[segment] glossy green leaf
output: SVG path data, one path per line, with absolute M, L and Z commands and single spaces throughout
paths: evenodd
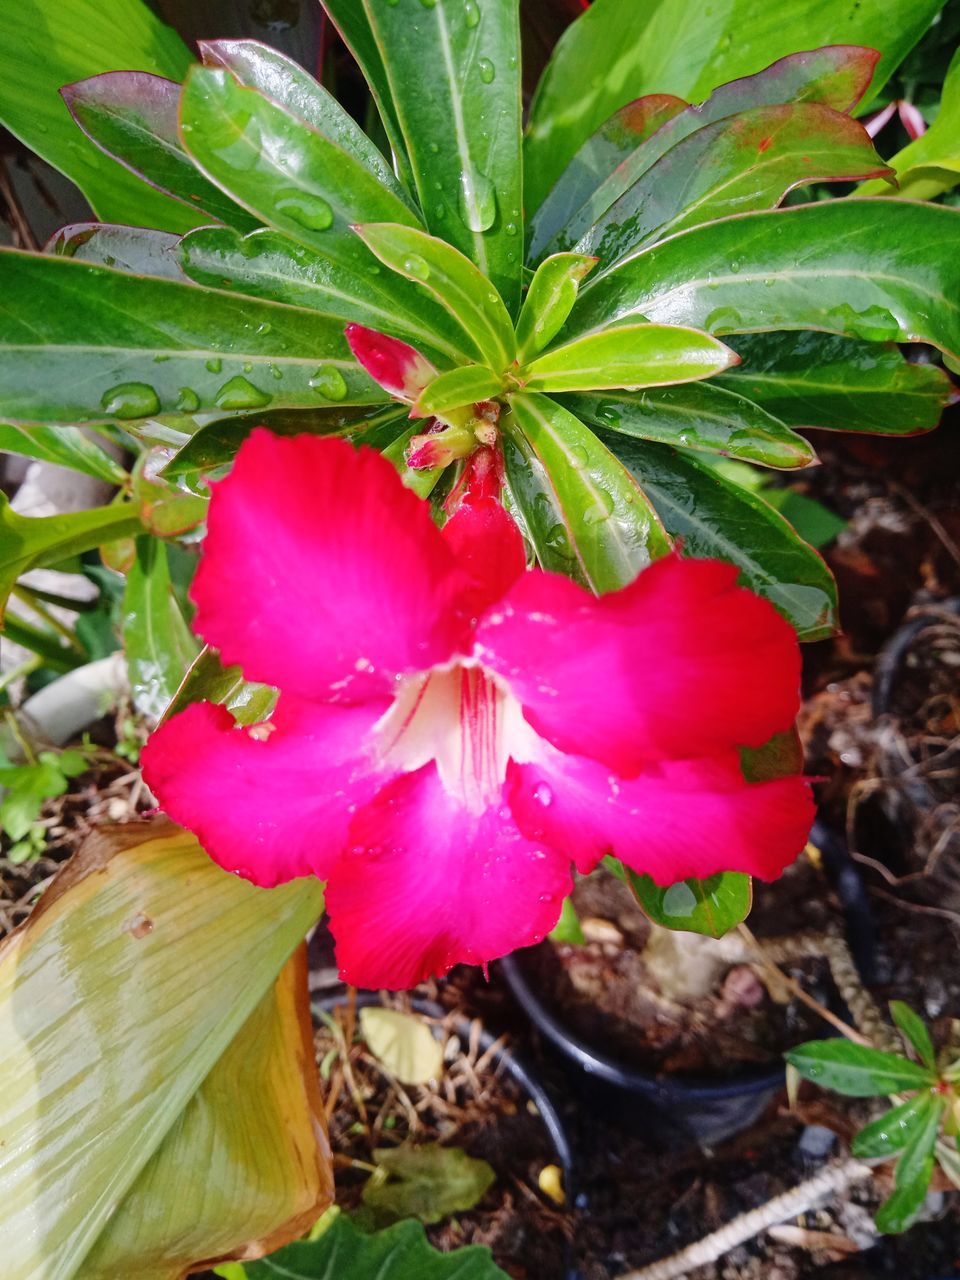
M 25 0 L 5 9 L 0 54 L 0 121 L 27 145 L 78 185 L 102 220 L 151 226 L 183 232 L 203 220 L 177 202 L 150 187 L 99 151 L 82 137 L 58 91 L 65 84 L 119 68 L 132 68 L 179 80 L 191 64 L 187 45 L 140 0 L 60 0 L 53 10 L 45 0 Z
M 932 1070 L 936 1070 L 936 1056 L 928 1029 L 923 1021 L 908 1005 L 901 1001 L 895 1000 L 890 1002 L 890 1011 L 895 1023 L 902 1034 L 915 1051 L 921 1063 Z
M 562 400 L 580 419 L 595 426 L 646 439 L 702 451 L 714 452 L 771 467 L 788 469 L 807 466 L 817 458 L 810 444 L 762 407 L 709 381 L 672 387 L 654 388 L 641 392 L 619 392 L 614 396 L 587 392 L 566 397 Z
M 366 409 L 349 407 L 307 411 L 267 412 L 213 421 L 200 428 L 174 455 L 164 467 L 161 473 L 165 480 L 185 482 L 194 493 L 209 474 L 231 464 L 240 446 L 253 430 L 262 425 L 277 435 L 346 435 L 381 448 L 379 431 L 386 431 L 388 444 L 409 423 L 406 408 L 392 402 L 385 407 L 376 406 Z
M 126 421 L 196 411 L 249 412 L 258 408 L 314 408 L 333 403 L 368 403 L 382 400 L 383 393 L 353 360 L 344 338 L 342 322 L 312 312 L 163 279 L 141 278 L 67 258 L 6 251 L 0 254 L 0 277 L 7 306 L 0 315 L 0 413 L 15 419 L 52 422 L 118 419 Z
M 308 309 L 337 318 L 343 323 L 359 323 L 408 341 L 442 361 L 463 361 L 475 348 L 441 308 L 398 274 L 382 271 L 356 237 L 337 242 L 334 253 L 321 253 L 291 241 L 286 234 L 266 229 L 243 236 L 228 228 L 207 226 L 181 239 L 178 252 L 185 276 L 200 284 Z
M 521 169 L 521 91 L 518 0 L 438 0 L 424 5 L 421 0 L 360 0 L 380 52 L 427 226 L 470 258 L 493 283 L 512 311 L 519 297 L 523 249 Z M 424 92 L 425 76 L 429 77 L 429 92 Z
M 687 931 L 718 938 L 746 918 L 752 905 L 752 885 L 749 875 L 733 872 L 720 873 L 703 880 L 691 878 L 666 887 L 658 886 L 649 875 L 639 875 L 627 868 L 628 881 L 643 911 L 653 922 L 669 929 Z
M 206 701 L 226 706 L 238 724 L 249 725 L 258 723 L 267 717 L 275 705 L 278 691 L 269 686 L 246 681 L 239 666 L 223 666 L 217 651 L 206 645 L 193 662 L 164 714 L 164 720 L 176 714 L 192 703 Z
M 351 153 L 253 87 L 245 87 L 227 70 L 194 66 L 184 85 L 180 107 L 180 132 L 188 152 L 204 174 L 260 220 L 284 232 L 299 243 L 334 257 L 358 248 L 349 228 L 358 220 L 389 221 L 414 226 L 417 221 L 408 206 Z
M 562 248 L 575 241 L 577 251 L 599 255 L 603 272 L 629 254 L 667 235 L 732 214 L 776 207 L 792 189 L 821 180 L 852 180 L 889 173 L 861 124 L 819 103 L 799 103 L 750 109 L 697 130 L 671 148 L 592 224 L 575 218 L 563 232 Z
M 182 238 L 175 234 L 143 228 L 90 222 L 69 225 L 58 230 L 47 246 L 46 252 L 139 275 L 150 275 L 184 282 L 186 278 L 178 262 L 178 247 Z
M 587 281 L 568 323 L 568 336 L 583 335 L 643 317 L 654 323 L 688 324 L 717 334 L 784 329 L 817 329 L 872 341 L 920 341 L 960 357 L 960 210 L 920 203 L 848 198 L 785 209 L 736 215 L 681 233 L 627 259 L 597 282 Z
M 935 428 L 953 390 L 949 378 L 941 368 L 929 363 L 908 363 L 893 343 L 873 343 L 812 331 L 747 334 L 732 341 L 744 363 L 714 380 L 722 387 L 751 399 L 790 426 L 896 434 L 912 434 Z
M 633 147 L 625 148 L 601 178 L 564 208 L 559 205 L 559 195 L 566 186 L 566 169 L 535 220 L 537 235 L 532 245 L 572 244 L 662 158 L 690 135 L 734 115 L 760 108 L 786 104 L 817 103 L 840 112 L 848 112 L 862 94 L 870 80 L 877 56 L 874 50 L 837 46 L 788 55 L 753 75 L 720 85 L 704 102 L 670 114 L 657 130 L 641 129 Z M 648 100 L 644 98 L 620 110 L 618 116 L 630 113 Z M 580 152 L 570 164 L 576 171 Z M 543 240 L 546 224 L 551 228 L 549 237 Z M 582 150 L 591 148 L 589 140 Z
M 181 87 L 177 82 L 143 72 L 115 70 L 66 86 L 60 91 L 77 124 L 96 146 L 154 187 L 188 205 L 198 213 L 246 229 L 257 223 L 198 172 L 183 148 L 178 133 L 178 109 Z
M 187 670 L 197 657 L 200 646 L 186 623 L 171 582 L 166 545 L 156 537 L 140 536 L 137 540 L 136 558 L 127 575 L 123 606 L 123 641 L 134 707 L 152 723 L 158 721 L 182 683 Z
M 960 48 L 951 60 L 944 83 L 936 117 L 926 132 L 893 156 L 890 161 L 898 180 L 899 187 L 893 190 L 879 182 L 867 182 L 860 187 L 858 193 L 865 195 L 896 195 L 902 198 L 925 200 L 933 199 L 960 182 Z
M 528 154 L 528 206 L 534 209 L 570 157 L 603 119 L 630 100 L 650 92 L 675 94 L 694 102 L 702 99 L 719 85 L 759 72 L 775 59 L 820 46 L 864 46 L 882 53 L 869 93 L 875 95 L 941 9 L 943 0 L 787 0 L 775 6 L 764 0 L 731 0 L 728 4 L 704 6 L 700 0 L 657 0 L 641 7 L 632 0 L 596 0 L 562 37 L 538 88 L 531 114 Z M 866 89 L 856 52 L 849 51 L 851 106 Z
M 441 374 L 425 387 L 413 409 L 419 417 L 434 415 L 443 416 L 446 412 L 496 397 L 503 390 L 503 379 L 488 368 L 478 365 L 466 365 Z
M 546 348 L 566 322 L 577 296 L 580 283 L 596 263 L 596 259 L 587 255 L 565 253 L 553 255 L 540 264 L 529 286 L 516 327 L 517 358 L 520 363 L 530 360 Z
M 883 1159 L 892 1157 L 902 1151 L 911 1133 L 922 1121 L 930 1096 L 929 1091 L 916 1095 L 907 1101 L 886 1111 L 875 1120 L 868 1124 L 856 1134 L 851 1143 L 851 1154 L 860 1159 Z
M 848 1096 L 866 1097 L 927 1088 L 936 1082 L 936 1073 L 901 1056 L 840 1039 L 807 1042 L 785 1054 L 787 1061 L 804 1077 L 823 1087 Z
M 7 1274 L 104 1280 L 126 1274 L 149 1280 L 174 1280 L 209 1257 L 229 1255 L 260 1238 L 296 1234 L 329 1202 L 332 1190 L 315 1077 L 303 1071 L 311 1040 L 302 1018 L 305 968 L 276 984 L 282 968 L 322 909 L 322 886 L 311 878 L 264 891 L 224 872 L 207 857 L 193 837 L 160 820 L 94 835 L 45 895 L 26 927 L 8 939 L 0 956 L 0 1077 L 4 1082 L 1 1123 L 7 1140 L 0 1155 L 0 1212 Z
M 28 426 L 10 422 L 0 422 L 0 452 L 18 455 L 48 462 L 74 470 L 114 484 L 122 484 L 127 477 L 123 467 L 91 438 L 75 427 Z
M 802 640 L 822 639 L 834 633 L 837 621 L 836 583 L 825 563 L 763 499 L 718 475 L 714 469 L 688 454 L 666 446 L 604 432 L 603 439 L 635 477 L 671 535 L 682 539 L 684 554 L 722 559 L 739 566 L 744 584 L 768 599 L 793 624 Z
M 504 451 L 508 484 L 513 499 L 521 513 L 541 566 L 563 573 L 598 594 L 625 586 L 653 559 L 669 551 L 670 542 L 641 488 L 605 446 L 568 411 L 547 396 L 520 392 L 509 397 L 510 412 L 504 422 Z
M 880 1206 L 875 1219 L 878 1229 L 886 1233 L 898 1233 L 904 1231 L 915 1221 L 928 1191 L 935 1164 L 935 1149 L 941 1122 L 947 1103 L 947 1098 L 928 1093 L 923 1098 L 918 1109 L 920 1113 L 918 1121 L 911 1129 L 895 1169 L 895 1192 Z
M 514 328 L 502 299 L 490 282 L 473 263 L 455 248 L 439 239 L 405 226 L 386 224 L 367 224 L 356 228 L 358 234 L 378 259 L 388 268 L 418 285 L 430 297 L 440 304 L 471 338 L 481 359 L 496 370 L 505 368 L 513 358 L 515 350 Z
M 552 942 L 560 944 L 581 945 L 585 944 L 585 938 L 577 912 L 569 895 L 563 901 L 558 922 L 550 932 L 548 936 Z
M 565 168 L 531 219 L 528 237 L 528 261 L 538 262 L 557 235 L 594 194 L 642 144 L 688 105 L 683 99 L 663 94 L 650 94 L 629 103 L 615 112 L 585 141 Z
M 295 61 L 277 50 L 255 40 L 222 40 L 199 40 L 198 45 L 205 65 L 225 68 L 243 85 L 257 90 L 330 140 L 360 163 L 384 186 L 405 203 L 410 204 L 409 198 L 384 156 L 337 99 Z
M 343 39 L 362 70 L 376 105 L 400 173 L 409 188 L 413 187 L 413 178 L 401 128 L 381 49 L 374 35 L 367 12 L 361 0 L 323 0 L 323 7 L 338 29 Z
M 434 1144 L 416 1145 L 406 1143 L 400 1147 L 379 1149 L 374 1152 L 374 1163 L 390 1180 L 373 1177 L 364 1187 L 362 1195 L 364 1205 L 373 1212 L 378 1222 L 386 1223 L 405 1218 L 416 1218 L 428 1225 L 439 1222 L 455 1213 L 471 1210 L 497 1180 L 494 1171 L 486 1161 L 470 1157 L 461 1149 Z
M 404 1221 L 372 1235 L 362 1234 L 345 1214 L 339 1214 L 317 1239 L 290 1245 L 263 1261 L 246 1264 L 243 1270 L 248 1280 L 330 1280 L 335 1277 L 352 1280 L 508 1280 L 506 1274 L 494 1264 L 489 1249 L 481 1246 L 471 1246 L 441 1253 L 429 1245 L 422 1225 L 415 1221 Z
M 96 547 L 102 543 L 140 531 L 141 525 L 136 506 L 129 502 L 74 512 L 41 517 L 25 517 L 12 510 L 5 495 L 0 492 L 0 621 L 11 589 L 21 575 L 31 569 L 54 565 L 65 559 Z
M 529 363 L 516 374 L 520 386 L 529 390 L 569 391 L 665 385 L 707 378 L 730 367 L 739 359 L 728 347 L 707 335 L 691 329 L 650 324 L 621 325 L 612 330 L 593 334 L 552 349 Z
M 407 461 L 407 455 L 413 438 L 422 432 L 424 423 L 415 423 L 403 431 L 390 443 L 382 448 L 383 456 L 394 465 L 404 486 L 424 500 L 429 498 L 443 474 L 444 468 L 411 468 Z

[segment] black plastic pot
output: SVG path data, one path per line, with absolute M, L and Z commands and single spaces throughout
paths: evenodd
M 872 713 L 877 718 L 889 712 L 894 687 L 901 667 L 911 646 L 921 633 L 942 621 L 938 614 L 945 611 L 960 615 L 960 597 L 952 597 L 937 604 L 938 613 L 920 614 L 901 625 L 884 646 L 877 657 L 874 668 L 874 681 L 872 695 Z
M 720 1080 L 703 1077 L 668 1077 L 646 1072 L 580 1037 L 542 998 L 529 976 L 522 951 L 498 961 L 498 967 L 513 994 L 537 1029 L 561 1053 L 587 1103 L 647 1132 L 652 1138 L 672 1145 L 685 1139 L 710 1148 L 749 1127 L 760 1117 L 784 1083 L 783 1065 L 746 1070 Z M 826 873 L 843 906 L 850 949 L 864 978 L 868 980 L 873 962 L 873 926 L 867 896 L 856 865 L 852 862 L 841 839 L 818 823 L 812 835 L 813 843 L 823 850 Z

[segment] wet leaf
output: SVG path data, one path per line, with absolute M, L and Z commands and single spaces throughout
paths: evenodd
M 136 558 L 127 575 L 123 608 L 123 641 L 134 707 L 152 723 L 157 722 L 181 685 L 187 670 L 196 658 L 200 647 L 185 620 L 171 583 L 166 545 L 156 537 L 141 536 L 137 540 Z
M 902 1090 L 915 1090 L 927 1088 L 936 1082 L 936 1073 L 901 1056 L 840 1039 L 812 1041 L 786 1053 L 785 1058 L 807 1079 L 846 1096 L 867 1097 L 893 1093 Z
M 493 398 L 502 392 L 503 380 L 488 368 L 477 365 L 467 365 L 444 373 L 429 383 L 419 395 L 414 410 L 418 417 L 434 415 L 443 416 L 446 412 Z
M 391 1075 L 403 1084 L 416 1085 L 439 1079 L 443 1070 L 443 1045 L 435 1036 L 431 1027 L 422 1017 L 401 1011 L 374 1006 L 361 1008 L 359 1016 L 362 1035 L 371 1051 Z
M 593 256 L 565 253 L 553 255 L 540 264 L 528 289 L 516 327 L 517 357 L 519 364 L 529 360 L 546 348 L 563 326 L 575 302 L 581 280 L 589 273 L 596 261 Z
M 428 1225 L 439 1222 L 455 1213 L 472 1209 L 496 1181 L 496 1174 L 486 1161 L 472 1158 L 460 1149 L 433 1144 L 418 1146 L 407 1143 L 400 1147 L 379 1149 L 373 1153 L 375 1163 L 389 1178 L 385 1182 L 375 1177 L 366 1184 L 362 1193 L 363 1203 L 382 1221 L 413 1217 Z
M 895 1169 L 895 1192 L 880 1206 L 875 1219 L 878 1229 L 886 1233 L 898 1233 L 904 1231 L 915 1221 L 928 1191 L 935 1164 L 935 1149 L 946 1101 L 944 1097 L 927 1093 L 919 1106 L 920 1118 L 909 1134 Z
M 205 646 L 191 665 L 162 718 L 167 719 L 194 702 L 207 701 L 224 705 L 231 713 L 239 725 L 255 724 L 265 719 L 272 710 L 277 698 L 277 690 L 269 686 L 246 681 L 239 666 L 223 666 L 217 652 L 209 646 Z
M 716 334 L 783 329 L 817 329 L 871 341 L 926 342 L 954 356 L 960 355 L 960 307 L 953 300 L 960 292 L 960 210 L 934 205 L 852 198 L 734 216 L 680 233 L 625 260 L 598 281 L 587 280 L 565 330 L 567 340 L 643 318 L 655 323 L 690 325 Z
M 916 1126 L 922 1123 L 930 1095 L 926 1092 L 917 1095 L 906 1102 L 890 1109 L 868 1124 L 854 1136 L 851 1146 L 851 1154 L 860 1159 L 881 1159 L 895 1156 L 902 1150 Z
M 936 1070 L 936 1056 L 928 1029 L 921 1018 L 903 1001 L 895 1000 L 890 1002 L 890 1011 L 895 1023 L 906 1040 L 916 1052 L 921 1063 L 932 1070 Z
M 93 439 L 74 427 L 49 427 L 34 425 L 28 426 L 11 422 L 0 422 L 0 452 L 32 458 L 62 466 L 113 484 L 123 484 L 127 474 L 122 466 Z
M 655 923 L 667 928 L 703 934 L 715 938 L 720 937 L 748 916 L 752 903 L 752 885 L 750 875 L 733 872 L 720 873 L 703 880 L 693 878 L 665 887 L 658 886 L 648 875 L 640 875 L 627 869 L 628 881 L 644 913 Z
M 68 225 L 57 231 L 46 247 L 47 252 L 139 275 L 150 275 L 184 282 L 186 278 L 177 260 L 180 237 L 168 232 L 103 223 L 89 222 Z
M 649 389 L 642 392 L 619 392 L 615 396 L 586 393 L 562 398 L 562 402 L 583 420 L 596 427 L 694 450 L 713 452 L 771 467 L 792 468 L 807 466 L 817 458 L 810 444 L 757 403 L 720 387 L 713 380 L 685 385 Z

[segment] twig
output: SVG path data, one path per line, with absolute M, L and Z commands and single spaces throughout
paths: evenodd
M 812 1177 L 755 1209 L 736 1218 L 716 1231 L 669 1257 L 646 1267 L 622 1274 L 617 1280 L 676 1280 L 698 1267 L 709 1265 L 734 1248 L 773 1226 L 811 1210 L 855 1183 L 870 1177 L 873 1171 L 870 1166 L 854 1159 L 849 1159 L 828 1166 Z

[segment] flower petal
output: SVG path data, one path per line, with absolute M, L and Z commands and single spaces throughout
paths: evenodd
M 428 359 L 407 343 L 358 324 L 349 324 L 345 330 L 345 335 L 354 356 L 372 378 L 391 395 L 408 403 L 413 404 L 427 385 L 437 377 L 438 372 Z
M 239 728 L 224 706 L 196 702 L 155 730 L 141 755 L 145 781 L 173 820 L 194 832 L 210 856 L 222 867 L 266 888 L 310 873 L 325 879 L 344 846 L 353 811 L 367 803 L 389 777 L 365 751 L 373 725 L 386 708 L 386 702 L 368 702 L 358 707 L 338 707 L 306 702 L 282 695 L 271 720 L 261 725 Z
M 523 574 L 502 603 L 482 620 L 476 636 L 475 656 L 508 682 L 534 729 L 562 750 L 599 759 L 621 775 L 629 777 L 654 760 L 707 755 L 736 746 L 758 746 L 791 725 L 799 706 L 800 654 L 795 632 L 770 604 L 736 584 L 737 568 L 720 562 L 666 557 L 649 566 L 629 587 L 598 599 L 557 574 Z
M 339 863 L 326 894 L 342 977 L 354 985 L 375 988 L 407 988 L 432 975 L 442 976 L 456 963 L 483 963 L 519 947 L 539 941 L 557 921 L 563 896 L 570 891 L 569 859 L 522 835 L 505 805 L 472 816 L 446 793 L 432 764 L 391 782 L 367 807 L 358 812 L 351 827 L 351 849 Z
M 815 809 L 809 783 L 798 775 L 761 783 L 746 782 L 736 752 L 705 759 L 663 762 L 634 778 L 622 781 L 597 762 L 547 749 L 542 762 L 509 767 L 507 786 L 509 802 L 521 829 L 532 839 L 540 839 L 567 852 L 582 872 L 590 871 L 604 855 L 612 853 L 637 872 L 649 874 L 662 886 L 690 877 L 703 878 L 722 871 L 742 871 L 766 880 L 774 880 L 805 846 Z
M 242 446 L 230 474 L 214 487 L 206 541 L 191 595 L 198 605 L 195 628 L 220 651 L 223 662 L 241 664 L 247 677 L 310 698 L 356 701 L 388 691 L 395 675 L 446 661 L 464 640 L 464 623 L 456 605 L 463 582 L 448 544 L 430 518 L 428 505 L 404 488 L 392 465 L 371 449 L 356 449 L 342 441 L 302 436 L 283 439 L 257 429 Z

